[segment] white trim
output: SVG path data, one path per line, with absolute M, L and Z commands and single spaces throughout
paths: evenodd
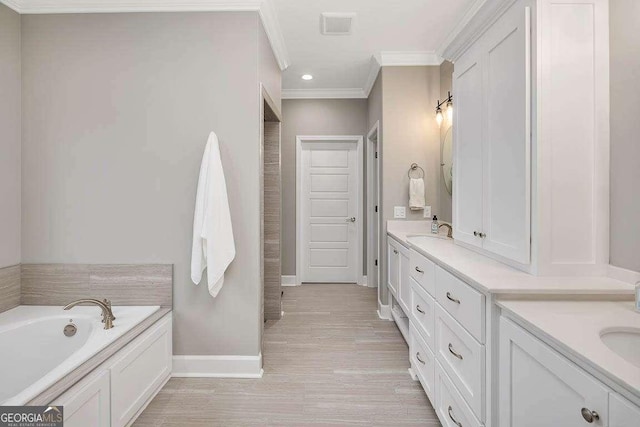
M 611 278 L 625 282 L 631 284 L 636 284 L 640 279 L 640 272 L 635 271 L 612 265 L 608 265 L 607 276 Z
M 349 141 L 356 142 L 357 148 L 357 169 L 356 174 L 358 183 L 356 191 L 358 227 L 357 228 L 356 246 L 357 250 L 356 271 L 361 271 L 363 264 L 363 254 L 364 250 L 363 243 L 364 224 L 363 217 L 363 195 L 362 191 L 363 185 L 363 137 L 359 135 L 297 135 L 296 138 L 296 244 L 296 278 L 297 284 L 301 284 L 303 280 L 302 273 L 302 261 L 301 250 L 302 232 L 301 209 L 302 197 L 301 192 L 302 170 L 301 166 L 302 154 L 302 145 L 303 141 L 309 141 L 340 142 Z M 355 282 L 358 283 L 362 278 L 361 273 L 357 273 Z
M 368 98 L 377 78 L 381 68 L 380 62 L 378 60 L 375 56 L 372 56 L 370 63 L 370 67 L 367 79 L 362 90 L 365 95 Z
M 444 60 L 434 51 L 382 51 L 380 54 L 380 66 L 439 66 Z
M 381 304 L 379 300 L 378 304 L 378 308 L 377 313 L 379 318 L 382 320 L 394 321 L 391 314 L 391 306 L 382 304 Z
M 173 355 L 173 368 L 172 377 L 203 377 L 226 378 L 261 378 L 263 374 L 262 363 L 262 354 L 255 356 L 237 356 L 233 355 L 227 356 L 195 355 Z
M 359 88 L 322 88 L 318 89 L 282 89 L 282 99 L 358 99 L 367 98 L 367 95 L 363 89 Z
M 6 6 L 21 14 L 91 13 L 117 13 L 140 12 L 184 12 L 188 11 L 231 12 L 253 11 L 258 12 L 273 51 L 281 70 L 285 70 L 290 64 L 290 60 L 282 32 L 272 0 L 191 0 L 187 2 L 180 0 L 155 0 L 151 3 L 145 0 L 1 0 Z
M 358 284 L 362 286 L 368 287 L 368 280 L 367 275 L 362 275 L 359 283 Z
M 372 277 L 377 277 L 377 283 L 367 283 L 371 287 L 376 287 L 381 288 L 380 284 L 381 270 L 381 256 L 380 249 L 381 245 L 380 208 L 381 178 L 380 169 L 380 156 L 375 157 L 375 152 L 380 153 L 380 142 L 379 121 L 377 121 L 369 131 L 366 138 L 367 144 L 367 173 L 366 177 L 367 207 L 368 216 L 367 221 L 367 276 Z M 377 169 L 377 182 L 375 187 L 377 191 L 373 194 L 372 189 L 374 186 L 372 181 L 374 161 Z M 376 228 L 378 230 L 377 237 L 377 242 L 374 242 L 371 236 Z M 373 143 L 372 138 L 375 133 L 376 138 L 375 143 L 376 152 L 373 149 Z M 378 211 L 376 216 L 375 206 L 378 206 Z M 376 217 L 377 221 L 372 221 L 372 216 Z M 374 265 L 377 258 L 378 266 Z M 377 274 L 373 273 L 377 267 Z
M 298 286 L 296 275 L 282 275 L 281 278 L 281 286 Z

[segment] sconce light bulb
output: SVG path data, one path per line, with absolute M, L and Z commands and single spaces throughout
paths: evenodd
M 447 118 L 450 124 L 452 122 L 453 116 L 453 104 L 450 100 L 447 104 Z
M 436 113 L 436 120 L 438 124 L 438 126 L 441 126 L 442 123 L 444 118 L 442 113 L 441 109 L 438 109 Z

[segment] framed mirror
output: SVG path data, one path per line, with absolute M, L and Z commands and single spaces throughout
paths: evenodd
M 452 126 L 450 126 L 446 132 L 444 137 L 441 142 L 441 170 L 443 179 L 443 183 L 448 193 L 452 195 L 452 178 L 453 156 L 453 150 Z

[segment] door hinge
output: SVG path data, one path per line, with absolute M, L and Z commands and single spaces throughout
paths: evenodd
M 375 262 L 375 266 L 378 266 L 378 261 L 376 258 Z
M 376 214 L 378 211 L 378 207 L 376 204 L 375 209 Z
M 378 156 L 378 152 L 375 152 L 375 157 L 377 160 Z

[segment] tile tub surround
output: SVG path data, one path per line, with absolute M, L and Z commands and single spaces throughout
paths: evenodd
M 21 305 L 64 305 L 76 299 L 90 297 L 109 299 L 113 305 L 157 305 L 168 307 L 172 307 L 173 266 L 156 264 L 127 265 L 113 264 L 108 265 L 88 264 L 21 264 Z
M 21 270 L 20 265 L 9 266 L 11 267 L 0 268 L 0 313 L 12 309 L 20 304 L 20 272 Z

